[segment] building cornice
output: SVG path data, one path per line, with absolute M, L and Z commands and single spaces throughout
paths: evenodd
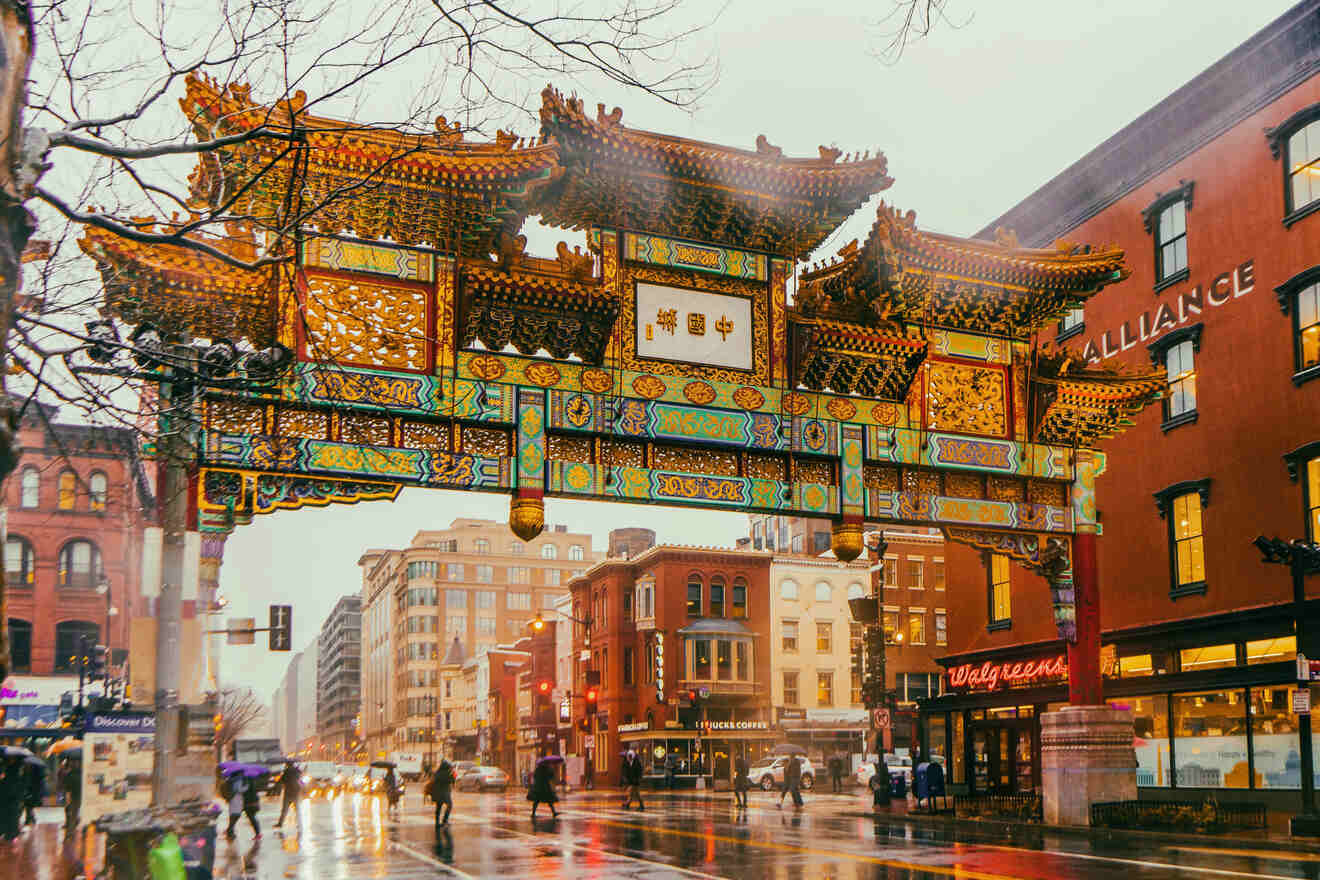
M 1049 244 L 1148 182 L 1315 75 L 1320 68 L 1320 0 L 1304 0 L 1278 18 L 1036 190 L 1025 199 L 986 225 L 975 237 L 992 238 L 997 228 L 1014 230 L 1021 242 L 1032 247 Z

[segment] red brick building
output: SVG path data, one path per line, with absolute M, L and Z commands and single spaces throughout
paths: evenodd
M 1057 339 L 1088 361 L 1165 367 L 1171 388 L 1164 405 L 1138 414 L 1135 426 L 1103 446 L 1110 459 L 1097 488 L 1103 535 L 1098 544 L 1106 699 L 1132 708 L 1136 722 L 1139 788 L 1143 796 L 1214 794 L 1295 806 L 1300 782 L 1297 719 L 1290 710 L 1295 680 L 1292 589 L 1286 568 L 1264 564 L 1252 541 L 1257 535 L 1320 539 L 1320 382 L 1309 381 L 1320 375 L 1320 212 L 1320 87 L 1320 3 L 1300 4 L 1081 159 L 988 226 L 1014 230 L 1024 245 L 1044 246 L 1058 239 L 1113 243 L 1125 249 L 1132 276 L 1089 299 L 1057 328 Z M 926 704 L 927 737 L 936 749 L 947 748 L 956 788 L 1030 790 L 1040 786 L 1039 714 L 1068 699 L 1046 583 L 1005 560 L 949 545 L 949 695 Z M 1311 578 L 1307 595 L 1320 591 L 1320 580 Z
M 616 781 L 622 753 L 631 747 L 641 754 L 648 775 L 661 776 L 670 760 L 681 784 L 693 785 L 698 777 L 723 785 L 731 779 L 734 759 L 744 756 L 750 763 L 767 752 L 776 740 L 771 700 L 769 554 L 661 545 L 630 559 L 607 558 L 571 582 L 574 624 L 574 695 L 585 694 L 588 669 L 600 671 L 597 712 L 588 718 L 579 698 L 572 701 L 576 752 L 593 760 L 597 779 Z
M 131 430 L 60 424 L 54 407 L 30 404 L 22 418 L 19 439 L 22 458 L 6 484 L 7 528 L 5 559 L 12 669 L 15 675 L 69 673 L 69 658 L 84 634 L 115 651 L 126 650 L 140 591 L 140 559 L 145 508 L 151 503 Z

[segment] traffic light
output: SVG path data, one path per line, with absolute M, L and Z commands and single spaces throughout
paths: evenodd
M 269 610 L 270 615 L 269 624 L 269 651 L 291 651 L 291 643 L 292 605 L 270 605 Z
M 553 683 L 550 680 L 544 679 L 537 682 L 537 693 L 544 697 L 550 696 L 553 687 Z
M 107 648 L 103 645 L 92 645 L 86 657 L 87 669 L 87 678 L 88 682 L 106 679 Z
M 578 720 L 578 727 L 581 732 L 590 732 L 591 723 L 589 717 L 583 717 Z
M 538 613 L 529 623 L 530 628 L 535 632 L 541 632 L 545 626 L 545 621 L 541 613 Z
M 597 710 L 598 691 L 594 688 L 588 688 L 585 694 L 585 710 L 587 715 L 595 715 Z

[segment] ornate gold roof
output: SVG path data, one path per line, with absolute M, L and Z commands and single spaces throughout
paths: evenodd
M 253 270 L 237 268 L 209 255 L 178 245 L 144 244 L 89 225 L 77 243 L 96 262 L 102 278 L 106 304 L 113 315 L 131 324 L 150 322 L 167 334 L 185 337 L 247 339 L 260 348 L 271 344 L 276 338 L 277 297 L 285 270 L 275 264 Z M 202 238 L 206 243 L 246 263 L 256 259 L 256 244 L 250 227 L 230 223 L 228 238 Z M 170 224 L 161 222 L 159 230 L 148 218 L 137 221 L 137 228 L 144 232 L 170 232 Z
M 1129 276 L 1122 249 L 1111 247 L 1099 249 L 1062 242 L 1049 249 L 1019 248 L 1011 233 L 1001 234 L 994 242 L 920 231 L 913 211 L 902 214 L 882 202 L 876 220 L 864 244 L 852 243 L 839 252 L 840 258 L 805 272 L 794 307 L 803 317 L 828 316 L 870 325 L 886 322 L 919 323 L 1022 338 L 1060 317 L 1104 286 Z
M 815 249 L 834 229 L 872 195 L 892 185 L 883 153 L 841 160 L 841 150 L 822 146 L 816 158 L 787 158 L 761 135 L 752 151 L 624 127 L 619 107 L 607 114 L 600 104 L 594 119 L 585 113 L 583 101 L 547 87 L 542 93 L 542 134 L 556 145 L 565 174 L 536 194 L 536 208 L 546 223 L 574 229 L 598 226 L 644 231 L 801 259 Z
M 486 256 L 500 236 L 516 234 L 527 214 L 522 206 L 530 192 L 557 173 L 555 145 L 537 139 L 523 140 L 501 131 L 492 144 L 465 141 L 459 125 L 438 117 L 435 132 L 420 133 L 335 120 L 302 112 L 307 97 L 299 91 L 292 99 L 265 106 L 253 102 L 247 85 L 222 86 L 205 76 L 189 75 L 185 97 L 179 102 L 200 141 L 263 128 L 274 134 L 205 154 L 190 179 L 192 199 L 199 204 L 219 205 L 235 199 L 228 213 L 251 216 L 273 229 L 289 229 L 296 218 L 326 234 L 351 234 L 368 239 L 389 239 L 401 244 L 428 245 L 449 253 Z M 289 185 L 294 177 L 302 178 L 297 187 Z
M 929 342 L 879 332 L 873 328 L 833 321 L 795 321 L 793 325 L 792 356 L 795 382 L 811 390 L 822 391 L 828 389 L 840 394 L 856 393 L 867 397 L 905 401 L 910 386 L 927 354 Z
M 1087 365 L 1077 353 L 1066 348 L 1050 346 L 1037 351 L 1032 371 L 1031 427 L 1033 439 L 1042 442 L 1067 445 L 1094 446 L 1098 440 L 1114 436 L 1132 423 L 1131 418 L 1147 405 L 1159 399 L 1168 388 L 1165 370 L 1116 366 Z

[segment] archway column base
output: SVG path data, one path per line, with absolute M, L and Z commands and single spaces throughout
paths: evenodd
M 1131 711 L 1102 706 L 1070 706 L 1040 715 L 1043 817 L 1046 824 L 1089 826 L 1091 806 L 1096 803 L 1137 800 L 1136 768 L 1137 764 L 1133 743 L 1134 729 Z

